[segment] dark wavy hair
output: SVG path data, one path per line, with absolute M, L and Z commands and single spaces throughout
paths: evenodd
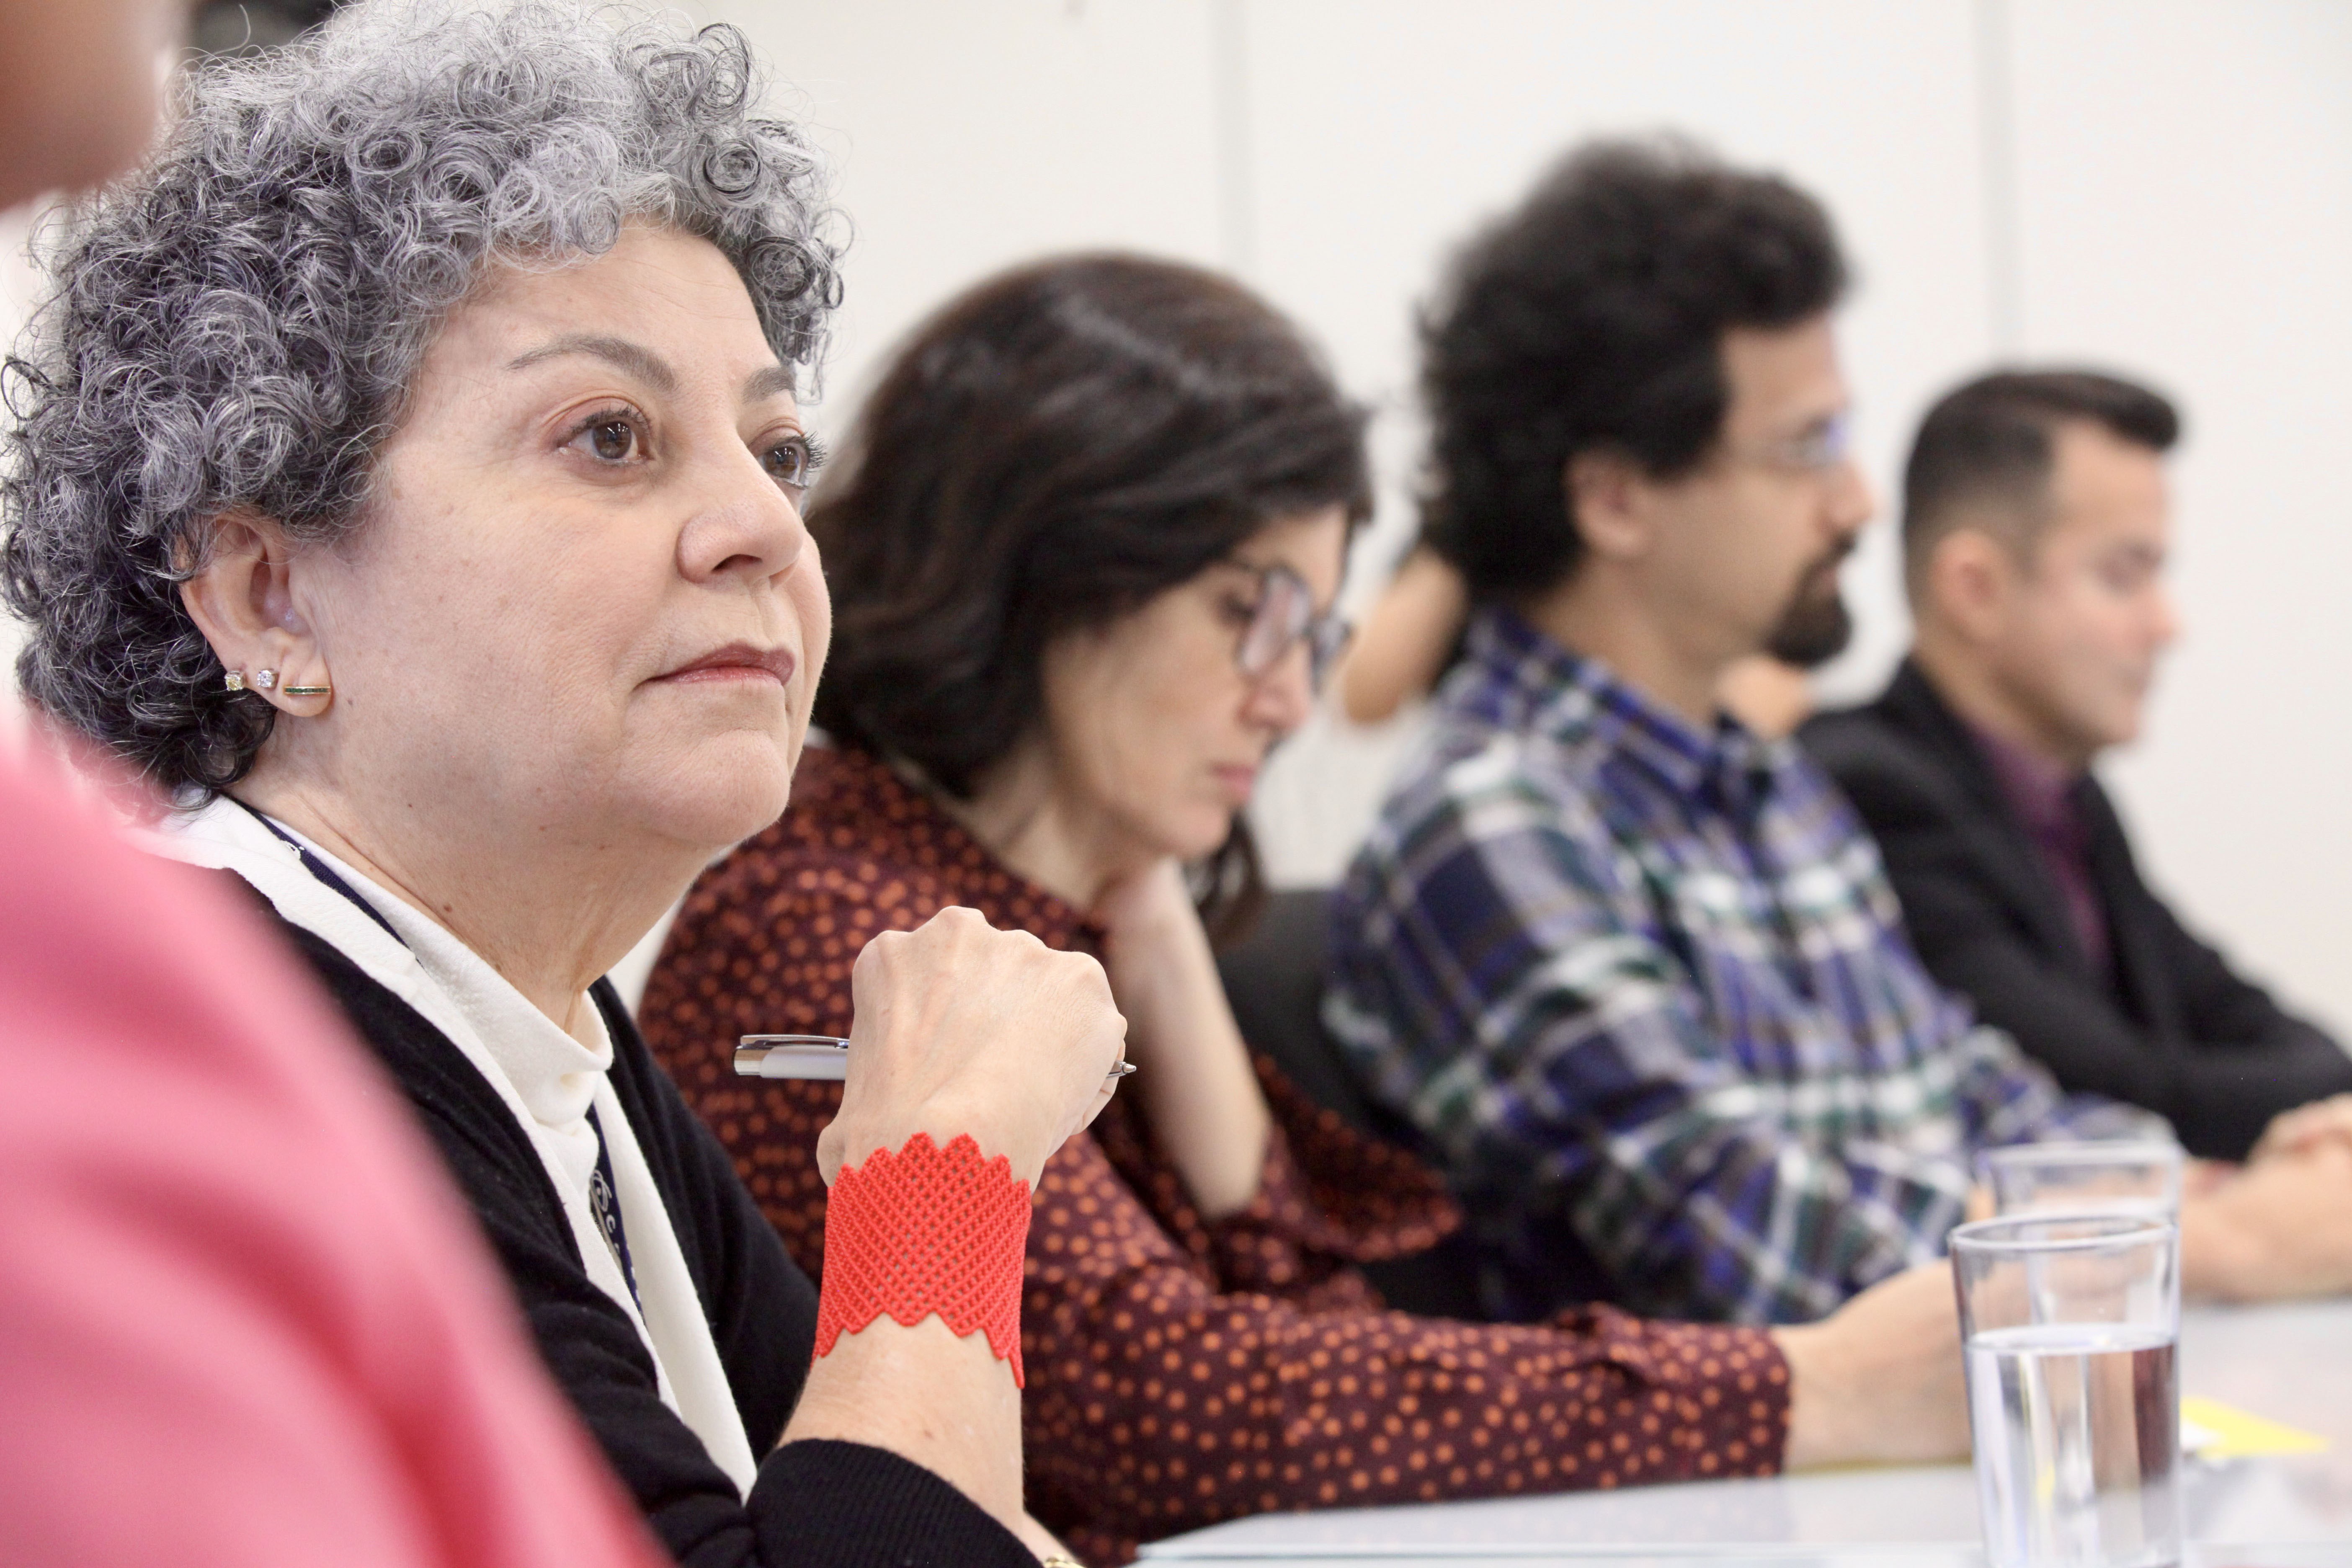
M 169 792 L 217 792 L 244 776 L 270 732 L 277 710 L 257 693 L 225 690 L 222 667 L 181 601 L 181 583 L 203 563 L 214 517 L 249 506 L 308 542 L 332 543 L 363 524 L 376 452 L 398 421 L 417 365 L 445 314 L 497 259 L 552 268 L 610 249 L 632 219 L 669 226 L 710 240 L 742 277 L 770 345 L 787 364 L 814 365 L 839 289 L 822 167 L 796 127 L 762 115 L 761 69 L 741 33 L 723 26 L 694 32 L 587 0 L 382 0 L 350 6 L 315 35 L 273 53 L 207 66 L 185 83 L 182 115 L 150 164 L 70 215 L 47 246 L 57 292 L 36 317 L 29 346 L 7 365 L 14 459 L 4 482 L 5 600 L 31 628 L 16 668 L 23 692 L 44 713 L 100 742 Z
M 2031 552 L 2048 518 L 2046 506 L 2059 426 L 2072 422 L 2091 422 L 2116 437 L 2159 454 L 2168 451 L 2181 437 L 2181 418 L 2170 400 L 2148 386 L 2112 374 L 2082 369 L 2004 370 L 1981 374 L 1944 395 L 1923 419 L 1906 465 L 1902 531 L 1906 587 L 1916 599 L 1928 563 L 1941 540 L 1990 505 L 2010 544 L 2022 555 Z
M 1584 553 L 1564 488 L 1569 459 L 1588 449 L 1617 450 L 1662 479 L 1686 473 L 1705 459 L 1718 437 L 1729 398 L 1719 347 L 1729 329 L 1790 327 L 1831 309 L 1845 289 L 1848 275 L 1826 213 L 1813 198 L 1777 177 L 1735 171 L 1685 142 L 1593 142 L 1555 165 L 1521 205 L 1475 237 L 1456 258 L 1436 300 L 1423 315 L 1423 392 L 1434 428 L 1423 503 L 1423 539 L 1464 574 L 1475 598 L 1534 595 L 1570 576 Z
M 808 511 L 834 601 L 835 639 L 816 700 L 815 721 L 839 739 L 915 763 L 935 784 L 960 798 L 1040 720 L 1042 655 L 1058 635 L 1113 620 L 1220 561 L 1274 520 L 1339 504 L 1354 525 L 1370 511 L 1363 410 L 1342 397 L 1320 354 L 1287 321 L 1236 282 L 1194 267 L 1131 256 L 1087 255 L 1045 260 L 998 276 L 950 302 L 898 349 Z M 1213 915 L 1245 907 L 1255 892 L 1255 855 L 1237 818 L 1235 837 L 1194 881 Z

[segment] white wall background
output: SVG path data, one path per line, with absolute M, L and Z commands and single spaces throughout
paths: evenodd
M 1866 468 L 1885 493 L 1912 424 L 1933 394 L 1999 356 L 2088 358 L 2152 378 L 2182 398 L 2191 434 L 2179 459 L 2179 592 L 2190 632 L 2166 670 L 2147 743 L 2109 768 L 2154 877 L 2243 962 L 2330 1021 L 2351 1026 L 2352 839 L 2338 803 L 2352 777 L 2352 6 L 2332 0 L 1463 0 L 1441 7 L 1404 0 L 700 0 L 687 10 L 744 26 L 786 84 L 780 106 L 810 122 L 834 156 L 856 235 L 821 426 L 845 426 L 881 354 L 921 314 L 992 268 L 1058 247 L 1129 247 L 1230 267 L 1320 335 L 1351 391 L 1377 403 L 1382 509 L 1360 549 L 1350 593 L 1368 595 L 1410 531 L 1412 312 L 1452 246 L 1570 142 L 1594 132 L 1682 129 L 1741 163 L 1778 168 L 1823 196 L 1837 216 L 1863 282 L 1842 327 Z M 1277 878 L 1305 883 L 1334 876 L 1373 806 L 1400 734 L 1346 734 L 1319 721 L 1270 770 L 1257 817 Z M 1874 690 L 1907 636 L 1884 521 L 1847 573 L 1862 635 L 1822 684 L 1833 700 Z

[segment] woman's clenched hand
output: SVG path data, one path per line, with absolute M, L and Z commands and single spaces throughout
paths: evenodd
M 851 973 L 855 1013 L 842 1110 L 817 1142 L 820 1171 L 830 1184 L 845 1163 L 859 1163 L 877 1148 L 898 1149 L 919 1131 L 943 1147 L 958 1135 L 971 1134 L 984 1155 L 1007 1157 L 1013 1175 L 1035 1185 L 1047 1159 L 1107 1105 L 1114 1083 L 1108 1076 L 1121 1058 L 1127 1028 L 1101 965 L 1087 955 L 1050 950 L 1030 933 L 996 931 L 971 909 L 950 907 L 912 932 L 883 932 L 866 944 Z

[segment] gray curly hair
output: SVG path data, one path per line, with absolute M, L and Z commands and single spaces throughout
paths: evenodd
M 62 218 L 44 249 L 57 289 L 6 370 L 13 463 L 4 483 L 5 599 L 29 626 L 17 679 L 37 709 L 100 742 L 171 793 L 210 795 L 242 778 L 269 734 L 276 710 L 254 693 L 226 691 L 223 668 L 183 605 L 179 585 L 205 559 L 212 520 L 232 507 L 250 507 L 305 542 L 332 542 L 360 523 L 373 464 L 438 323 L 495 258 L 555 265 L 610 249 L 630 219 L 657 222 L 710 239 L 734 264 L 783 363 L 814 368 L 840 289 L 819 161 L 793 126 L 759 116 L 761 74 L 741 33 L 722 25 L 696 33 L 572 0 L 380 0 L 351 6 L 312 38 L 270 57 L 212 66 L 189 79 L 177 126 L 145 169 Z

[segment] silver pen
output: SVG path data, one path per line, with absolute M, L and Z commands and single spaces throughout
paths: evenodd
M 733 1062 L 739 1076 L 775 1079 L 841 1080 L 845 1078 L 848 1039 L 837 1037 L 792 1034 L 761 1034 L 740 1036 Z M 1122 1059 L 1106 1077 L 1120 1079 L 1136 1071 L 1136 1064 Z

